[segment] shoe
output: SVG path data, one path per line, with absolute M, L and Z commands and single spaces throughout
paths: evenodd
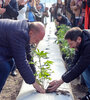
M 89 92 L 86 94 L 87 95 L 82 98 L 78 98 L 81 100 L 90 100 L 90 94 Z
M 17 74 L 17 72 L 15 70 L 13 73 L 12 71 L 10 75 L 12 76 L 16 76 Z

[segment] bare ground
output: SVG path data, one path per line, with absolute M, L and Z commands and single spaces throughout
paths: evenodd
M 2 91 L 0 95 L 0 100 L 16 100 L 16 98 L 20 90 L 21 85 L 22 83 L 22 79 L 18 71 L 16 72 L 18 73 L 17 76 L 13 77 L 10 75 L 9 76 L 6 82 Z M 76 100 L 78 100 L 78 98 L 84 96 L 87 90 L 86 88 L 82 88 L 77 86 L 77 84 L 81 83 L 80 82 L 79 79 L 75 79 L 75 80 L 71 82 L 72 91 L 74 95 L 75 99 Z
M 13 77 L 10 75 L 9 76 L 6 82 L 0 95 L 0 100 L 16 100 L 16 98 L 18 94 L 22 83 L 22 79 L 18 71 L 17 72 L 17 76 Z
M 87 89 L 87 87 L 82 85 L 80 85 L 80 79 L 76 78 L 78 79 L 76 79 L 71 82 L 72 92 L 74 96 L 75 100 L 81 100 L 79 99 L 77 98 L 81 98 L 86 95 Z M 79 85 L 78 86 L 78 84 L 79 84 Z

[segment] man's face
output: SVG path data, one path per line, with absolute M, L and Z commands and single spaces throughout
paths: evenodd
M 68 45 L 69 43 L 70 48 L 73 48 L 77 50 L 77 49 L 79 46 L 81 42 L 81 38 L 77 38 L 77 40 L 75 41 L 73 41 L 69 39 L 67 39 Z
M 62 16 L 57 16 L 57 19 L 60 20 L 62 19 Z
M 30 36 L 30 44 L 34 45 L 38 45 L 38 44 L 43 38 L 44 37 L 41 33 L 37 34 L 38 33 L 34 34 L 32 33 Z

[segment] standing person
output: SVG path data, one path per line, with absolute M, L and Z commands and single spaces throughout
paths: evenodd
M 37 22 L 38 21 L 44 22 L 42 21 L 44 21 L 43 18 L 43 14 L 45 10 L 45 6 L 39 1 L 41 0 L 36 0 L 36 8 L 38 12 L 38 13 L 35 14 Z
M 2 0 L 0 0 L 0 20 L 3 16 L 2 15 L 6 12 L 6 8 L 3 7 L 6 6 L 9 4 L 10 0 L 6 0 L 5 4 Z
M 18 10 L 19 15 L 17 17 L 18 20 L 26 20 L 26 16 L 27 6 L 27 2 L 30 0 L 18 0 L 19 12 Z
M 30 1 L 28 1 L 27 4 L 27 10 L 26 14 L 27 18 L 30 22 L 32 22 L 36 21 L 35 16 L 32 10 L 33 8 L 34 10 L 34 1 L 32 0 Z
M 81 10 L 82 6 L 82 0 L 71 0 L 70 5 L 70 7 L 72 11 L 75 15 L 75 25 L 76 27 L 79 26 L 79 21 L 81 18 L 81 12 L 82 8 Z
M 16 0 L 7 0 L 3 3 L 3 8 L 6 8 L 6 10 L 5 13 L 2 15 L 2 18 L 6 19 L 7 17 L 8 19 L 17 19 L 17 16 L 18 16 L 18 4 Z M 9 3 L 7 4 L 7 2 Z M 4 1 L 4 0 L 3 0 Z M 8 1 L 9 1 L 9 2 Z
M 67 3 L 66 10 L 70 13 L 71 17 L 70 16 L 70 21 L 72 24 L 72 26 L 76 26 L 74 25 L 75 23 L 75 15 L 72 11 L 70 7 L 70 4 L 71 0 L 68 0 Z
M 33 84 L 34 88 L 38 91 L 42 93 L 46 92 L 44 91 L 38 83 L 36 83 L 34 75 L 35 71 L 34 63 L 33 65 L 28 64 L 30 63 L 28 62 L 31 61 L 30 48 L 30 43 L 31 45 L 36 44 L 38 44 L 43 38 L 45 34 L 45 30 L 44 25 L 40 22 L 32 22 L 32 23 L 25 21 L 27 20 L 19 21 L 7 19 L 0 19 L 0 93 L 2 89 L 9 74 L 12 68 L 12 62 L 11 64 L 12 58 L 14 58 L 16 66 L 20 73 L 23 78 L 27 84 Z
M 80 28 L 76 27 L 74 28 L 72 28 L 66 33 L 65 38 L 67 41 L 70 47 L 71 48 L 75 48 L 76 52 L 76 53 L 73 63 L 72 62 L 72 67 L 68 70 L 62 75 L 60 80 L 55 80 L 50 83 L 51 88 L 47 89 L 51 92 L 56 90 L 59 86 L 65 82 L 68 83 L 75 79 L 76 78 L 80 75 L 82 74 L 84 78 L 86 85 L 88 88 L 88 92 L 85 97 L 84 97 L 79 100 L 90 100 L 90 30 L 81 30 Z
M 61 13 L 59 14 L 64 14 L 64 7 L 62 3 L 62 0 L 57 0 L 57 4 L 55 5 L 54 14 L 54 19 L 56 19 L 57 15 L 57 14 Z
M 52 4 L 52 5 L 49 10 L 50 14 L 50 18 L 51 22 L 54 21 L 54 12 L 55 4 Z

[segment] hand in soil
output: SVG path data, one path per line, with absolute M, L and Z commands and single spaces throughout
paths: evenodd
M 39 92 L 41 93 L 45 93 L 45 89 L 39 84 L 35 81 L 35 83 L 33 83 L 34 88 Z
M 49 91 L 49 87 L 50 88 L 53 86 L 48 86 L 46 90 L 46 93 L 51 93 L 51 91 Z M 53 92 L 54 92 L 54 91 L 53 90 Z
M 47 89 L 48 92 L 52 92 L 56 91 L 59 86 L 63 83 L 65 82 L 61 79 L 59 80 L 55 80 L 49 83 L 49 85 Z

